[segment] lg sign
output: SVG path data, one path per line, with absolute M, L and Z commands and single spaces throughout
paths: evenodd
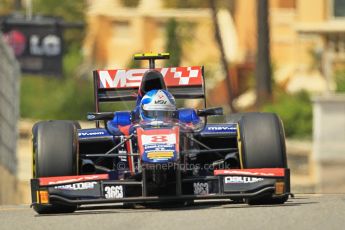
M 56 56 L 61 54 L 61 40 L 57 35 L 51 34 L 41 37 L 35 34 L 29 36 L 29 52 L 31 55 L 44 56 L 42 55 L 51 56 Z M 5 35 L 5 40 L 13 49 L 16 56 L 21 56 L 25 50 L 26 44 L 26 38 L 24 34 L 17 30 L 13 30 L 6 34 Z
M 39 37 L 38 35 L 31 35 L 29 40 L 30 44 L 29 43 L 30 50 L 30 54 L 40 56 L 44 55 L 49 56 L 56 56 L 61 54 L 61 40 L 58 36 L 51 34 L 50 34 L 43 37 Z
M 33 74 L 61 76 L 62 74 L 63 36 L 63 28 L 60 24 L 62 19 L 51 17 L 34 17 L 29 22 L 24 16 L 23 18 L 19 17 L 13 18 L 9 16 L 3 21 L 1 30 L 5 35 L 5 39 L 10 47 L 12 47 L 23 73 L 28 73 Z

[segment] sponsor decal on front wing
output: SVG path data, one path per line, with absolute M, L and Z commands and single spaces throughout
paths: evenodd
M 266 177 L 283 177 L 285 174 L 285 169 L 283 168 L 257 168 L 255 169 L 232 169 L 218 170 L 214 170 L 214 174 L 215 176 L 220 175 L 238 175 Z
M 51 177 L 47 177 L 39 178 L 39 182 L 40 186 L 50 185 L 54 185 L 71 183 L 87 181 L 104 180 L 109 179 L 109 175 L 107 174 L 98 174 L 94 175 L 83 175 L 71 176 Z
M 194 191 L 194 195 L 205 195 L 209 194 L 209 187 L 207 182 L 204 183 L 198 182 L 194 183 L 193 182 Z
M 110 199 L 123 198 L 124 197 L 123 186 L 121 185 L 112 185 L 110 186 L 105 186 L 104 189 L 105 193 L 105 197 L 106 199 Z
M 263 178 L 253 177 L 236 176 L 229 176 L 224 178 L 224 183 L 227 184 L 243 184 L 254 183 L 259 182 L 264 180 Z
M 75 190 L 73 191 L 79 190 L 83 190 L 94 189 L 94 188 L 97 183 L 98 182 L 84 182 L 80 183 L 71 184 L 56 186 L 53 188 L 60 190 Z

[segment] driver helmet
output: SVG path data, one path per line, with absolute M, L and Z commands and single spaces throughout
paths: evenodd
M 145 121 L 149 121 L 160 120 L 162 121 L 172 119 L 175 111 L 176 111 L 176 103 L 174 97 L 166 90 L 158 89 L 160 90 L 152 90 L 146 93 L 142 99 L 140 103 L 140 118 Z

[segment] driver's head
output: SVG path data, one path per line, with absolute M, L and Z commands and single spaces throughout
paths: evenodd
M 169 91 L 158 89 L 160 90 L 152 90 L 146 93 L 144 97 L 142 99 L 140 105 L 140 118 L 145 121 L 162 120 L 168 120 L 172 118 L 174 113 L 176 110 L 176 105 L 174 97 L 168 92 Z

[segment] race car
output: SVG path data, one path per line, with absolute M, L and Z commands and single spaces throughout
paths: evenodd
M 204 66 L 155 68 L 155 60 L 169 58 L 169 53 L 146 53 L 134 55 L 135 60 L 149 60 L 149 69 L 93 70 L 95 111 L 87 114 L 88 121 L 95 122 L 95 128 L 82 129 L 77 121 L 40 121 L 33 126 L 33 178 L 31 182 L 32 206 L 38 214 L 75 212 L 81 205 L 110 203 L 139 204 L 162 203 L 171 202 L 179 204 L 192 204 L 194 200 L 217 199 L 245 202 L 251 205 L 260 204 L 282 204 L 288 200 L 290 193 L 290 173 L 287 162 L 284 131 L 282 122 L 276 114 L 268 113 L 247 113 L 231 114 L 227 123 L 210 123 L 207 118 L 211 116 L 223 116 L 223 108 L 206 108 Z M 128 111 L 100 112 L 100 103 L 115 103 L 120 101 L 133 101 L 136 105 Z M 180 99 L 186 100 L 195 99 L 203 101 L 203 108 L 178 108 L 175 102 Z

